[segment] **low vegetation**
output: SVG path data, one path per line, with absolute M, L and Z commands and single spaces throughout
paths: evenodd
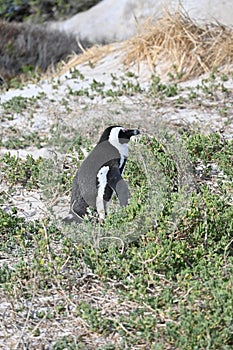
M 49 1 L 27 0 L 0 0 L 0 18 L 10 21 L 15 21 L 22 22 L 26 21 L 32 23 L 41 23 L 45 21 L 51 20 L 55 20 L 64 19 L 73 15 L 79 12 L 87 10 L 91 7 L 97 4 L 101 0 L 53 0 Z
M 8 211 L 0 210 L 1 253 L 2 259 L 0 271 L 3 327 L 6 339 L 11 336 L 11 348 L 27 346 L 31 349 L 38 348 L 38 344 L 57 349 L 141 349 L 231 349 L 233 344 L 232 331 L 232 284 L 233 262 L 232 248 L 233 216 L 232 155 L 233 143 L 216 134 L 205 135 L 195 132 L 185 132 L 180 134 L 175 144 L 173 136 L 165 132 L 162 138 L 146 135 L 133 145 L 125 176 L 132 190 L 131 202 L 127 208 L 121 210 L 115 200 L 103 227 L 88 217 L 81 226 L 64 227 L 50 215 L 39 221 L 29 222 L 18 216 L 18 209 L 13 207 Z M 3 180 L 11 189 L 19 185 L 25 188 L 44 189 L 47 165 L 45 160 L 29 157 L 24 161 L 6 154 L 1 157 Z M 53 181 L 60 185 L 60 192 L 69 191 L 72 177 L 66 175 L 78 165 L 76 158 L 71 158 L 72 148 L 67 147 L 69 166 L 64 161 L 61 176 Z M 89 144 L 80 138 L 80 146 Z M 81 149 L 77 148 L 81 161 L 83 157 Z M 16 338 L 12 332 L 13 327 L 17 327 Z M 6 192 L 2 197 L 2 206 L 6 198 Z M 44 199 L 49 195 L 45 190 Z M 144 164 L 140 162 L 143 156 Z

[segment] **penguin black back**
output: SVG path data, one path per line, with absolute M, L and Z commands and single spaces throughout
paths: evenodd
M 128 187 L 122 177 L 122 173 L 128 156 L 128 143 L 131 137 L 139 134 L 139 130 L 135 129 L 126 129 L 121 126 L 111 126 L 105 129 L 98 142 L 92 151 L 84 161 L 77 172 L 73 183 L 71 196 L 70 211 L 69 215 L 63 220 L 66 222 L 75 221 L 80 222 L 85 214 L 88 207 L 94 208 L 98 213 L 100 219 L 104 220 L 107 211 L 107 207 L 114 191 L 116 194 L 122 206 L 127 205 L 130 194 L 129 193 Z

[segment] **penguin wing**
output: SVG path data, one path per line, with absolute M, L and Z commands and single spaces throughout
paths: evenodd
M 126 206 L 130 197 L 130 193 L 128 187 L 126 183 L 123 179 L 121 175 L 120 170 L 119 168 L 115 166 L 116 167 L 111 168 L 111 169 L 108 174 L 108 185 L 115 191 L 118 198 L 121 206 Z
M 74 221 L 78 223 L 81 223 L 84 215 L 85 215 L 87 211 L 88 205 L 82 196 L 79 186 L 79 173 L 77 170 L 73 183 L 71 197 L 70 206 L 70 210 L 68 216 L 63 219 L 62 221 L 66 223 L 70 223 Z

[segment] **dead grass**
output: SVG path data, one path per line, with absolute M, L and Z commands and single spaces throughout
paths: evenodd
M 168 62 L 167 69 L 170 72 L 172 68 L 176 70 L 179 80 L 183 80 L 199 76 L 204 73 L 206 73 L 217 67 L 226 66 L 233 63 L 233 30 L 226 26 L 221 25 L 217 23 L 201 27 L 194 22 L 187 14 L 180 12 L 173 14 L 166 12 L 165 16 L 154 24 L 149 19 L 143 26 L 140 34 L 125 43 L 128 49 L 126 54 L 124 63 L 129 66 L 133 63 L 139 64 L 142 61 L 147 61 L 152 71 L 154 71 L 158 63 L 165 60 Z
M 111 54 L 119 52 L 123 49 L 124 49 L 124 43 L 119 43 L 115 44 L 111 44 L 103 46 L 94 46 L 88 49 L 81 48 L 83 52 L 81 55 L 74 54 L 70 56 L 70 61 L 69 59 L 68 63 L 64 63 L 59 73 L 61 75 L 63 74 L 74 67 L 81 64 L 88 64 L 92 67 L 93 65 L 93 67 L 102 60 L 102 59 Z
M 160 72 L 165 75 L 169 72 L 175 72 L 177 79 L 181 81 L 202 75 L 211 71 L 216 68 L 228 68 L 233 62 L 233 29 L 218 23 L 212 23 L 205 26 L 201 26 L 197 24 L 185 13 L 180 11 L 173 14 L 167 11 L 162 18 L 155 23 L 150 19 L 138 28 L 138 35 L 120 44 L 113 44 L 100 47 L 95 46 L 87 50 L 81 55 L 72 56 L 69 62 L 62 69 L 61 74 L 71 68 L 84 63 L 88 63 L 93 66 L 106 56 L 115 52 L 124 52 L 123 61 L 126 67 L 131 67 L 136 64 L 139 68 L 141 63 L 146 61 L 153 73 Z

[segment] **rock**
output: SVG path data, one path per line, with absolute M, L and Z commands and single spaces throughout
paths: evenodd
M 132 36 L 136 33 L 138 25 L 143 22 L 146 18 L 151 17 L 157 18 L 161 17 L 166 8 L 173 12 L 179 8 L 180 1 L 176 0 L 116 0 L 104 0 L 85 12 L 80 13 L 65 21 L 51 23 L 49 27 L 70 33 L 77 36 L 81 41 L 86 40 L 92 43 L 107 43 L 124 40 Z M 184 9 L 196 22 L 205 23 L 212 22 L 216 20 L 227 25 L 233 25 L 233 6 L 231 0 L 219 1 L 215 0 L 211 1 L 207 0 L 202 0 L 198 1 L 192 0 L 184 0 L 180 9 Z

